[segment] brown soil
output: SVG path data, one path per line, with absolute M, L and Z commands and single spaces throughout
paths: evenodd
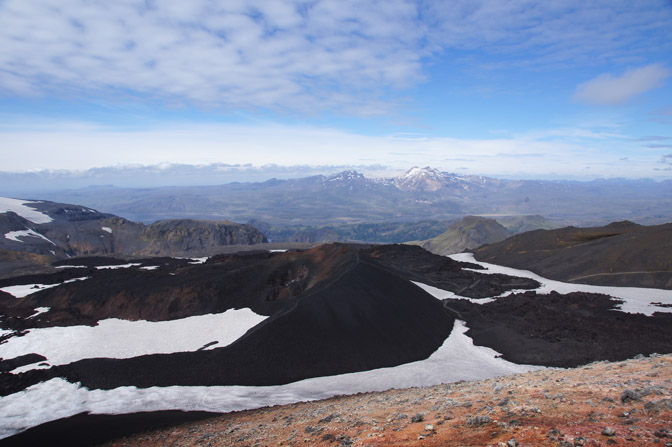
M 504 446 L 508 445 L 541 446 L 672 445 L 672 355 L 656 356 L 616 363 L 601 362 L 574 369 L 547 370 L 496 379 L 337 397 L 321 401 L 295 404 L 227 414 L 207 420 L 144 433 L 105 444 L 110 447 L 135 446 L 142 447 L 175 446 L 339 446 Z M 637 400 L 621 400 L 625 389 L 638 393 Z M 602 434 L 606 427 L 613 430 L 613 435 Z M 417 415 L 421 415 L 423 420 L 416 423 Z

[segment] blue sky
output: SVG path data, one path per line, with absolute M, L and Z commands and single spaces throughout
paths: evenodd
M 543 2 L 520 0 L 430 1 L 279 0 L 269 1 L 180 1 L 0 0 L 0 144 L 2 171 L 83 170 L 108 166 L 186 164 L 252 165 L 259 173 L 326 171 L 351 166 L 371 175 L 389 175 L 420 164 L 452 172 L 512 178 L 554 178 L 587 179 L 606 177 L 669 178 L 672 171 L 672 1 L 584 1 Z

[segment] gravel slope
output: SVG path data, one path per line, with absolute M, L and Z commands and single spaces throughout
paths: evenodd
M 272 445 L 363 446 L 557 446 L 656 445 L 662 447 L 672 445 L 672 355 L 650 357 L 614 363 L 601 362 L 574 369 L 546 370 L 477 382 L 468 382 L 339 397 L 316 402 L 295 404 L 229 414 L 202 421 L 144 433 L 105 444 L 110 447 L 135 446 L 268 446 Z

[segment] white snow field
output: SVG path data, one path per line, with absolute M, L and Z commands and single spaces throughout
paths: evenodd
M 479 272 L 489 274 L 500 273 L 508 275 L 534 279 L 540 283 L 541 287 L 535 290 L 540 293 L 547 294 L 553 291 L 563 294 L 580 291 L 584 292 L 605 294 L 624 301 L 617 308 L 622 311 L 629 313 L 639 313 L 650 316 L 655 312 L 672 312 L 672 308 L 660 306 L 651 303 L 661 303 L 665 305 L 672 305 L 672 290 L 626 287 L 597 286 L 563 282 L 547 279 L 526 270 L 522 270 L 476 261 L 471 253 L 461 253 L 448 256 L 457 261 L 476 263 L 486 268 L 488 270 L 473 270 Z M 438 298 L 452 298 L 449 296 L 439 296 L 431 291 L 430 286 L 421 285 L 424 289 Z M 474 302 L 487 302 L 481 299 Z
M 43 203 L 38 201 L 31 201 L 0 197 L 0 213 L 4 213 L 11 211 L 24 218 L 36 224 L 42 224 L 54 221 L 51 217 L 28 206 L 27 205 L 35 203 Z
M 128 358 L 142 355 L 153 354 L 195 351 L 209 343 L 218 342 L 209 348 L 222 347 L 230 344 L 268 317 L 257 314 L 247 308 L 241 309 L 230 309 L 223 313 L 194 316 L 182 319 L 155 322 L 108 319 L 99 321 L 97 326 L 76 326 L 30 329 L 26 335 L 9 339 L 6 343 L 0 344 L 0 357 L 7 359 L 30 353 L 37 353 L 47 358 L 46 362 L 52 365 L 61 365 L 88 358 L 104 357 L 109 358 Z M 36 368 L 38 364 L 31 364 L 11 371 L 16 374 Z
M 175 409 L 190 411 L 228 412 L 296 402 L 322 399 L 339 395 L 408 387 L 427 386 L 464 380 L 478 380 L 546 368 L 532 365 L 518 365 L 496 357 L 496 351 L 485 347 L 474 346 L 472 340 L 464 334 L 467 328 L 463 321 L 456 321 L 453 330 L 442 346 L 427 359 L 398 366 L 354 373 L 308 379 L 284 385 L 256 387 L 252 386 L 239 386 L 187 387 L 183 386 L 142 388 L 132 387 L 121 387 L 110 390 L 90 390 L 62 379 L 54 379 L 29 387 L 24 391 L 0 398 L 0 406 L 3 410 L 3 416 L 0 422 L 0 438 L 7 437 L 37 425 L 84 412 L 96 414 L 118 414 Z

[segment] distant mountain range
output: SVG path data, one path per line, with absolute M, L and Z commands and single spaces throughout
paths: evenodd
M 255 183 L 233 183 L 216 186 L 145 188 L 100 187 L 45 193 L 40 198 L 63 202 L 78 203 L 133 220 L 147 223 L 163 219 L 182 218 L 266 222 L 275 226 L 349 224 L 433 220 L 453 220 L 469 215 L 511 216 L 537 214 L 564 224 L 605 224 L 612 221 L 626 219 L 649 224 L 666 222 L 672 215 L 672 181 L 634 180 L 615 179 L 584 182 L 558 181 L 505 180 L 478 176 L 464 176 L 427 167 L 423 168 L 414 167 L 398 178 L 368 178 L 353 170 L 327 176 L 322 175 L 286 180 L 271 180 Z

